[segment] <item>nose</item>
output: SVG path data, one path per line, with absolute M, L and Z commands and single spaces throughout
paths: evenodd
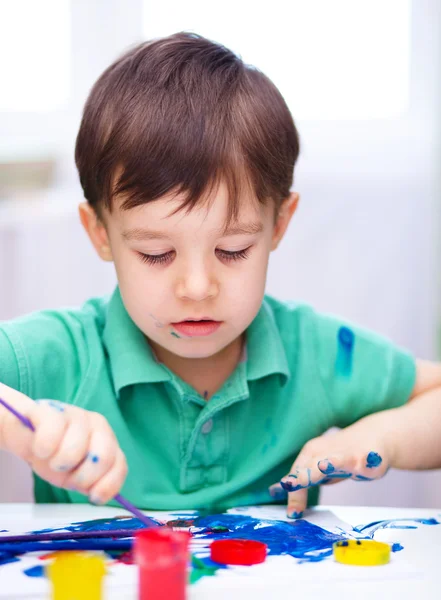
M 176 290 L 176 294 L 178 298 L 192 300 L 198 302 L 215 297 L 219 291 L 219 285 L 214 273 L 210 270 L 208 266 L 201 263 L 196 264 L 194 263 L 187 267 L 185 271 L 181 271 L 177 281 Z

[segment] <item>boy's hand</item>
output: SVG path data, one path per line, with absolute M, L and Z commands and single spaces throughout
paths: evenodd
M 360 435 L 354 436 L 354 432 L 351 427 L 332 434 L 327 434 L 307 442 L 299 454 L 290 471 L 280 482 L 270 487 L 270 494 L 275 498 L 280 499 L 287 496 L 288 500 L 287 516 L 291 518 L 299 518 L 307 505 L 307 491 L 309 487 L 322 484 L 333 483 L 348 479 L 359 481 L 369 481 L 383 477 L 390 466 L 389 450 L 377 439 L 365 439 Z
M 55 486 L 73 489 L 88 496 L 92 502 L 98 504 L 105 503 L 118 493 L 127 475 L 126 459 L 108 422 L 102 415 L 70 405 L 51 400 L 34 401 L 21 393 L 1 385 L 0 391 L 4 398 L 20 412 L 30 419 L 35 428 L 35 433 L 28 429 L 13 415 L 0 406 L 0 449 L 4 449 L 15 454 L 28 462 L 35 473 Z

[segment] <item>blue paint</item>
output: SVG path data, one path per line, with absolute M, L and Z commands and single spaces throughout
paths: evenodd
M 59 412 L 64 412 L 65 410 L 65 409 L 62 403 L 58 401 L 54 400 L 50 400 L 49 402 L 48 400 L 48 405 L 53 408 Z
M 375 468 L 379 466 L 382 462 L 382 458 L 381 457 L 378 453 L 372 451 L 368 453 L 366 467 L 369 468 Z
M 40 565 L 38 565 L 24 570 L 23 573 L 29 577 L 37 578 L 40 577 L 44 577 L 45 575 L 45 571 L 44 566 Z
M 278 501 L 286 500 L 288 495 L 288 493 L 284 488 L 277 484 L 275 485 L 270 487 L 269 490 L 271 497 Z
M 355 478 L 356 481 L 372 481 L 375 479 L 367 477 L 360 475 L 356 475 Z
M 288 513 L 287 516 L 288 518 L 293 519 L 297 519 L 302 517 L 303 516 L 303 512 L 291 511 L 293 512 Z
M 344 479 L 351 478 L 352 474 L 344 470 L 335 468 L 331 462 L 327 459 L 319 461 L 318 466 L 319 470 L 327 476 L 326 480 L 339 479 Z M 318 483 L 323 483 L 326 481 L 323 479 Z
M 359 533 L 366 532 L 372 539 L 376 531 L 389 528 L 398 529 L 416 529 L 418 525 L 409 525 L 406 523 L 418 523 L 424 525 L 437 525 L 441 524 L 441 521 L 436 520 L 435 518 L 421 519 L 408 519 L 393 519 L 389 520 L 375 521 L 365 525 L 361 525 L 354 527 L 354 531 Z
M 392 552 L 397 552 L 402 550 L 405 548 L 399 543 L 393 543 L 392 548 Z
M 15 562 L 17 562 L 19 559 L 15 556 L 15 552 L 6 552 L 0 551 L 0 566 L 3 565 Z
M 267 544 L 269 555 L 278 555 L 287 554 L 304 561 L 313 562 L 320 561 L 327 557 L 332 555 L 332 546 L 334 542 L 345 540 L 345 536 L 327 531 L 302 519 L 288 522 L 284 521 L 255 519 L 246 515 L 222 514 L 195 518 L 193 526 L 190 530 L 196 539 L 227 539 L 232 537 L 262 541 Z M 213 532 L 213 528 L 221 526 L 229 530 L 222 533 Z
M 90 459 L 93 463 L 98 463 L 99 461 L 99 457 L 100 456 L 89 453 L 89 455 L 88 455 Z
M 180 337 L 176 332 L 172 331 L 171 334 L 173 336 L 179 339 L 180 339 Z
M 336 373 L 342 376 L 346 377 L 350 375 L 352 371 L 352 364 L 353 350 L 355 343 L 355 336 L 351 329 L 343 326 L 338 330 L 337 339 L 338 344 L 335 368 Z

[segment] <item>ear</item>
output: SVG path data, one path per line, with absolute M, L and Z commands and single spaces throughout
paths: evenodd
M 102 260 L 111 262 L 113 260 L 107 232 L 104 223 L 97 215 L 94 209 L 86 202 L 79 204 L 79 214 L 81 222 L 98 255 L 99 255 Z
M 274 227 L 272 241 L 271 250 L 275 250 L 282 239 L 285 233 L 291 219 L 297 208 L 299 200 L 299 194 L 295 192 L 291 192 L 289 196 L 284 200 L 280 207 Z

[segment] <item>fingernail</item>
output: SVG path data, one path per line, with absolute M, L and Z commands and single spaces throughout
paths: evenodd
M 96 505 L 100 505 L 104 503 L 103 502 L 102 499 L 97 496 L 93 495 L 91 495 L 90 497 L 89 495 L 89 500 L 92 504 Z
M 323 459 L 325 460 L 320 460 L 318 463 L 318 467 L 320 471 L 327 475 L 333 473 L 335 470 L 335 468 L 332 464 L 328 459 Z
M 297 491 L 304 488 L 305 487 L 299 484 L 296 485 L 295 481 L 293 482 L 291 481 L 281 480 L 280 484 L 282 488 L 288 492 L 292 492 Z
M 303 512 L 302 511 L 298 512 L 294 510 L 292 511 L 287 513 L 287 517 L 291 519 L 297 519 L 302 517 L 303 516 Z
M 282 485 L 276 484 L 274 486 L 269 488 L 269 492 L 272 498 L 276 500 L 282 500 L 286 499 L 287 495 L 287 491 L 280 486 Z

